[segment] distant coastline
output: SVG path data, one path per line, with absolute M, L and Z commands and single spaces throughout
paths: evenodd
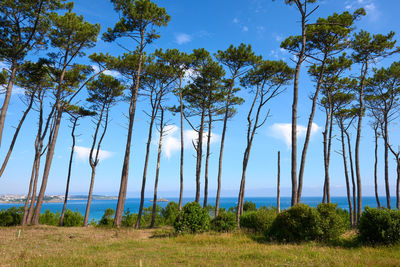
M 27 196 L 25 195 L 0 195 L 0 204 L 24 204 L 26 200 Z M 64 202 L 64 196 L 60 195 L 52 195 L 50 196 L 45 196 L 43 201 L 45 202 L 43 203 L 60 203 Z M 113 200 L 118 198 L 115 196 L 111 196 L 95 195 L 91 198 L 94 200 Z M 87 196 L 81 195 L 75 195 L 68 197 L 68 200 L 87 200 Z

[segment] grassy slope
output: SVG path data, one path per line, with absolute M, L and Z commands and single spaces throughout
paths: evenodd
M 38 227 L 20 227 L 0 228 L 0 266 L 6 265 L 17 266 L 27 265 L 52 266 L 79 266 L 83 265 L 96 266 L 155 266 L 164 265 L 173 266 L 177 265 L 192 266 L 264 266 L 278 265 L 301 266 L 358 266 L 362 265 L 377 266 L 400 266 L 400 246 L 390 247 L 357 247 L 349 248 L 328 246 L 312 243 L 297 245 L 287 245 L 259 242 L 241 233 L 225 234 L 216 234 L 210 233 L 199 235 L 190 235 L 174 237 L 154 237 L 154 231 L 148 230 L 112 229 L 92 228 L 65 228 L 45 226 Z M 22 228 L 20 238 L 17 234 Z

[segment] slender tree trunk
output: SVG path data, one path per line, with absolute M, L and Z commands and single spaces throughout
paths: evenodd
M 357 204 L 356 199 L 356 185 L 354 172 L 353 161 L 351 146 L 350 137 L 347 131 L 345 131 L 346 137 L 347 137 L 347 141 L 349 153 L 350 166 L 352 182 L 352 186 L 353 204 L 353 221 L 354 225 L 356 224 L 357 220 L 356 216 L 357 212 L 356 208 Z
M 400 160 L 399 153 L 396 160 L 397 162 L 397 174 L 396 191 L 396 206 L 397 210 L 400 210 Z
M 141 192 L 141 199 L 138 214 L 137 221 L 136 219 L 135 229 L 139 229 L 140 228 L 140 224 L 142 213 L 144 202 L 145 187 L 147 175 L 148 161 L 150 153 L 150 148 L 152 136 L 152 131 L 155 118 L 155 115 L 153 115 L 150 121 L 149 131 L 148 134 L 148 138 L 146 148 L 145 160 L 143 174 Z
M 377 178 L 378 160 L 378 127 L 377 125 L 374 129 L 375 139 L 375 152 L 374 157 L 375 155 L 374 170 L 374 178 L 375 192 L 375 196 L 377 204 L 378 209 L 380 209 L 381 208 L 378 193 L 378 185 Z
M 330 160 L 331 152 L 332 136 L 333 124 L 332 115 L 333 111 L 333 107 L 331 105 L 330 109 L 329 118 L 330 123 L 329 128 L 328 146 L 327 165 L 327 174 L 326 185 L 327 199 L 327 203 L 331 203 L 330 194 L 330 179 L 329 172 Z
M 362 210 L 362 184 L 360 167 L 359 156 L 359 149 L 361 138 L 362 119 L 364 114 L 364 89 L 365 79 L 367 72 L 368 68 L 368 64 L 366 62 L 360 85 L 359 100 L 359 108 L 360 108 L 358 116 L 357 135 L 356 139 L 355 154 L 355 165 L 356 169 L 357 187 L 357 223 L 361 216 Z
M 297 203 L 300 203 L 301 199 L 304 172 L 307 152 L 312 129 L 313 121 L 318 98 L 321 87 L 322 86 L 323 76 L 325 69 L 326 59 L 326 55 L 325 55 L 321 65 L 321 69 L 317 83 L 316 90 L 313 97 L 312 104 L 311 112 L 309 118 L 307 128 L 306 135 L 302 152 L 300 167 L 299 173 L 298 186 L 297 199 Z
M 323 134 L 323 148 L 324 158 L 323 156 L 324 162 L 324 173 L 325 177 L 324 178 L 323 197 L 322 203 L 326 203 L 327 199 L 327 179 L 329 179 L 328 166 L 328 141 L 329 121 L 329 114 L 328 110 L 325 110 L 326 114 L 325 123 L 325 128 Z
M 155 223 L 156 210 L 157 202 L 157 193 L 159 176 L 160 164 L 162 148 L 162 141 L 164 133 L 164 110 L 165 109 L 161 108 L 161 113 L 160 130 L 160 134 L 158 147 L 157 162 L 156 172 L 154 190 L 153 204 L 151 221 L 150 228 L 153 228 Z
M 204 124 L 205 110 L 203 109 L 201 116 L 200 129 L 199 127 L 198 135 L 198 139 L 196 147 L 197 156 L 196 157 L 196 189 L 195 202 L 199 203 L 200 201 L 200 182 L 201 176 L 202 156 L 203 134 L 204 134 Z
M 35 172 L 33 186 L 33 190 L 27 217 L 26 220 L 26 224 L 32 224 L 32 219 L 34 211 L 36 198 L 37 186 L 38 181 L 39 177 L 39 172 L 40 160 L 40 154 L 39 157 L 35 158 L 34 164 Z
M 66 188 L 64 199 L 64 202 L 60 219 L 59 225 L 62 226 L 63 226 L 65 213 L 68 197 L 70 180 L 72 168 L 72 164 L 74 151 L 75 143 L 75 134 L 74 134 L 76 127 L 78 119 L 78 117 L 75 117 L 73 123 L 73 125 L 71 133 L 72 140 L 72 144 L 69 162 L 68 173 L 67 179 Z
M 209 108 L 209 114 L 208 119 L 209 117 L 208 127 L 207 146 L 206 158 L 205 167 L 205 176 L 204 195 L 204 200 L 203 205 L 204 209 L 207 205 L 208 191 L 208 173 L 209 163 L 210 149 L 211 133 L 212 123 L 212 119 L 211 108 Z
M 33 181 L 35 177 L 36 167 L 37 169 L 36 162 L 35 160 L 32 168 L 31 177 L 29 185 L 29 188 L 27 196 L 24 207 L 24 211 L 23 218 L 21 222 L 22 227 L 23 226 L 27 224 L 28 206 L 29 202 L 31 198 L 33 186 Z
M 341 133 L 341 134 L 342 154 L 344 167 L 345 176 L 346 186 L 347 198 L 349 207 L 350 221 L 352 228 L 354 225 L 354 217 L 352 204 L 350 187 L 348 170 L 347 163 L 346 152 L 345 143 L 344 130 L 344 126 L 342 121 L 339 121 L 339 125 Z
M 387 208 L 390 209 L 391 209 L 390 191 L 389 176 L 389 166 L 388 155 L 389 151 L 388 134 L 388 122 L 387 115 L 385 112 L 384 117 L 384 137 L 383 135 L 384 141 L 384 148 L 385 168 L 385 184 L 386 196 Z
M 3 131 L 5 122 L 5 119 L 10 100 L 11 98 L 13 86 L 16 76 L 18 65 L 17 60 L 13 60 L 11 66 L 11 74 L 7 85 L 3 103 L 0 114 L 0 145 L 1 147 L 2 135 Z
M 182 209 L 183 191 L 183 174 L 184 154 L 184 144 L 183 125 L 183 102 L 181 84 L 181 79 L 180 81 L 180 87 L 179 85 L 180 91 L 179 95 L 180 97 L 180 139 L 181 145 L 180 150 L 180 185 L 179 202 L 178 207 L 179 205 L 179 211 L 183 210 Z
M 56 118 L 54 127 L 54 131 L 51 140 L 49 140 L 46 157 L 46 160 L 44 170 L 41 187 L 37 201 L 34 214 L 32 223 L 36 225 L 39 224 L 39 217 L 45 193 L 46 188 L 51 165 L 54 153 L 54 151 L 56 143 L 61 122 L 62 114 L 62 110 L 61 103 L 58 103 L 58 107 L 55 114 Z
M 280 213 L 280 151 L 278 151 L 277 168 L 278 172 L 277 170 L 277 212 Z
M 94 182 L 95 178 L 96 166 L 91 167 L 92 170 L 91 175 L 91 180 L 90 184 L 88 197 L 86 209 L 84 219 L 83 227 L 87 227 L 88 223 L 89 216 L 91 205 L 92 196 L 93 192 Z
M 35 95 L 33 92 L 30 98 L 29 103 L 20 120 L 18 125 L 15 130 L 13 137 L 6 156 L 2 164 L 0 171 L 0 178 L 4 172 L 5 169 L 12 152 L 18 136 L 20 130 L 26 118 L 32 107 L 34 101 L 34 97 Z M 0 137 L 0 144 L 1 142 L 1 135 Z
M 135 115 L 137 99 L 139 87 L 140 78 L 140 74 L 142 69 L 143 57 L 143 52 L 141 52 L 139 57 L 138 68 L 136 75 L 135 83 L 134 85 L 135 87 L 131 98 L 129 110 L 129 122 L 127 139 L 124 158 L 123 166 L 121 176 L 121 180 L 116 211 L 114 221 L 114 226 L 120 227 L 124 210 L 126 196 L 129 171 L 130 153 L 131 147 L 133 126 Z M 143 46 L 144 38 L 142 34 L 141 43 L 141 51 L 143 51 Z
M 232 78 L 232 82 L 229 90 L 227 96 L 225 106 L 225 110 L 221 140 L 220 151 L 218 165 L 218 172 L 217 181 L 218 183 L 217 188 L 216 203 L 215 216 L 218 216 L 219 212 L 220 199 L 221 189 L 222 165 L 223 155 L 225 136 L 226 136 L 227 124 L 229 116 L 229 110 L 231 98 L 232 90 L 234 86 L 234 82 L 236 78 L 238 72 L 237 70 L 233 73 Z

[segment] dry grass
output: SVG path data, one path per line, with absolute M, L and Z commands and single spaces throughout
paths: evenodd
M 218 234 L 210 233 L 199 235 L 189 235 L 173 237 L 159 237 L 168 235 L 168 230 L 143 230 L 95 228 L 65 228 L 45 226 L 38 227 L 20 227 L 0 228 L 0 266 L 7 266 L 171 266 L 181 265 L 186 266 L 314 266 L 400 266 L 400 246 L 388 247 L 356 247 L 346 248 L 342 246 L 325 246 L 321 244 L 309 243 L 297 245 L 293 244 L 288 245 L 268 243 L 254 239 L 240 232 L 229 234 Z M 20 237 L 17 236 L 20 229 Z

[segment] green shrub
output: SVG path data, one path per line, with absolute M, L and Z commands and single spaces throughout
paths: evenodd
M 195 202 L 188 202 L 183 208 L 183 210 L 177 218 L 174 224 L 175 231 L 179 233 L 199 233 L 204 232 L 209 230 L 210 224 L 210 217 L 208 213 L 205 209 L 201 208 L 200 204 Z
M 104 213 L 104 214 L 98 224 L 101 226 L 112 226 L 114 218 L 113 218 L 115 214 L 115 210 L 111 208 L 107 208 Z
M 244 213 L 240 218 L 240 226 L 244 228 L 250 229 L 255 232 L 263 233 L 269 230 L 275 219 L 277 215 L 277 214 L 276 210 L 272 209 L 262 208 L 261 209 L 254 211 L 249 211 Z
M 136 222 L 137 218 L 137 214 L 135 213 L 130 213 L 130 211 L 128 208 L 127 211 L 125 211 L 121 222 L 122 226 L 128 227 L 132 227 L 135 222 Z
M 373 244 L 394 244 L 400 241 L 400 211 L 393 210 L 382 208 L 384 209 L 378 209 L 374 208 L 366 207 L 363 212 L 358 225 L 360 240 L 366 243 Z
M 11 226 L 20 225 L 22 220 L 24 211 L 24 207 L 18 207 L 20 208 L 14 207 L 12 207 L 8 209 L 2 209 L 0 212 L 0 226 Z
M 243 205 L 243 212 L 256 211 L 257 211 L 256 204 L 254 202 L 248 201 L 246 200 Z
M 141 219 L 141 224 L 140 222 L 141 227 L 146 227 L 150 226 L 152 215 L 153 206 L 148 206 L 150 207 L 143 208 Z M 156 205 L 155 223 L 154 226 L 164 225 L 164 219 L 161 214 L 161 212 L 162 208 L 158 205 Z M 135 222 L 136 224 L 136 219 Z
M 39 223 L 42 224 L 56 226 L 60 225 L 59 224 L 60 219 L 61 215 L 59 211 L 58 211 L 54 213 L 49 211 L 51 210 L 48 209 L 44 212 L 46 213 L 41 213 L 39 216 Z
M 161 210 L 161 214 L 164 220 L 164 223 L 167 225 L 173 226 L 174 223 L 179 213 L 179 208 L 178 203 L 171 201 L 173 202 L 169 202 L 165 208 Z
M 218 216 L 214 217 L 211 221 L 211 229 L 215 231 L 222 232 L 228 232 L 234 230 L 237 226 L 236 219 L 236 215 L 233 213 L 220 212 Z
M 317 206 L 317 210 L 320 216 L 320 227 L 322 232 L 319 238 L 321 240 L 328 241 L 337 239 L 342 234 L 349 228 L 349 220 L 340 209 L 337 209 L 337 204 L 329 203 L 322 203 Z
M 65 212 L 63 224 L 63 226 L 71 227 L 74 226 L 82 226 L 84 221 L 84 216 L 78 211 L 74 212 L 69 209 L 68 208 Z
M 322 234 L 321 223 L 320 216 L 316 209 L 304 204 L 298 204 L 278 214 L 276 218 L 272 224 L 270 231 L 265 233 L 269 237 L 282 242 L 297 242 L 302 241 L 315 240 L 319 238 Z

